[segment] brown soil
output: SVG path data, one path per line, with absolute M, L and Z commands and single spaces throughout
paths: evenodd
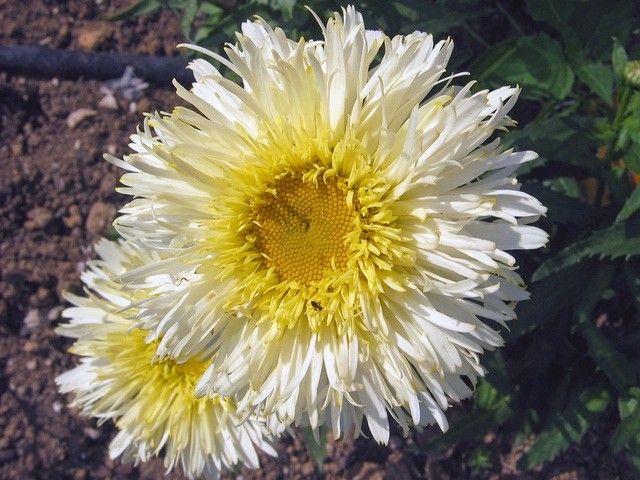
M 0 479 L 162 479 L 164 472 L 161 459 L 136 467 L 108 459 L 107 446 L 114 432 L 111 425 L 100 426 L 66 406 L 70 398 L 57 393 L 53 378 L 73 366 L 76 358 L 65 352 L 71 343 L 53 333 L 65 304 L 60 293 L 64 290 L 80 292 L 79 274 L 93 254 L 91 244 L 109 232 L 110 224 L 125 199 L 114 192 L 120 172 L 101 158 L 105 151 L 120 157 L 127 152 L 128 137 L 140 123 L 142 111 L 168 110 L 179 101 L 171 88 L 150 88 L 131 106 L 125 104 L 117 110 L 100 107 L 102 82 L 89 79 L 68 80 L 31 78 L 0 72 L 0 155 L 3 165 L 0 181 Z M 377 446 L 372 440 L 336 442 L 326 438 L 327 458 L 318 474 L 302 434 L 281 439 L 278 459 L 265 458 L 260 472 L 238 471 L 244 479 L 315 478 L 391 479 L 530 478 L 580 479 L 585 478 L 631 478 L 624 466 L 601 460 L 607 448 L 600 430 L 611 433 L 611 422 L 604 422 L 587 435 L 582 444 L 533 474 L 518 473 L 515 464 L 523 449 L 511 447 L 508 435 L 488 436 L 482 446 L 491 452 L 494 467 L 472 474 L 466 461 L 474 446 L 465 445 L 443 452 L 421 453 L 416 445 L 437 433 L 433 428 L 405 439 L 395 432 L 388 447 Z M 103 1 L 8 0 L 0 3 L 0 44 L 36 46 L 176 56 L 175 45 L 183 41 L 177 20 L 167 11 L 112 24 L 102 19 L 130 4 L 131 0 Z M 466 406 L 458 406 L 450 415 L 460 414 Z M 164 478 L 182 478 L 178 471 Z

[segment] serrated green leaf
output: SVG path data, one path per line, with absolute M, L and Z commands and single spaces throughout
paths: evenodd
M 601 63 L 593 63 L 585 65 L 579 66 L 574 70 L 579 80 L 585 84 L 590 90 L 604 100 L 608 105 L 612 105 L 612 100 L 613 78 L 612 71 L 610 67 Z
M 640 388 L 630 388 L 628 394 L 618 400 L 619 413 L 621 420 L 613 434 L 610 443 L 611 450 L 614 455 L 618 454 L 622 449 L 634 440 L 637 442 L 640 437 Z
M 484 379 L 480 379 L 476 388 L 476 395 L 474 408 L 489 410 L 498 410 L 505 401 L 496 388 Z
M 529 286 L 531 297 L 528 301 L 520 302 L 516 308 L 517 320 L 509 324 L 509 330 L 504 332 L 503 336 L 507 342 L 511 342 L 533 330 L 541 324 L 553 322 L 560 316 L 565 315 L 566 311 L 579 301 L 583 286 L 576 279 L 588 276 L 592 267 L 589 262 L 584 262 L 569 267 L 534 283 Z
M 602 385 L 597 384 L 588 387 L 575 396 L 566 408 L 555 413 L 548 424 L 541 432 L 530 449 L 523 457 L 520 462 L 522 468 L 528 470 L 536 466 L 553 459 L 562 452 L 571 444 L 580 440 L 587 430 L 609 403 L 610 397 L 609 391 Z
M 537 100 L 551 98 L 557 100 L 563 100 L 570 92 L 574 81 L 574 73 L 567 61 L 560 43 L 544 34 L 533 36 L 522 37 L 489 50 L 486 55 L 481 55 L 472 70 L 476 73 L 476 78 L 492 86 L 517 84 L 522 86 L 522 97 Z
M 125 20 L 134 17 L 153 12 L 155 10 L 162 7 L 162 2 L 155 0 L 141 0 L 134 3 L 125 9 L 113 15 L 106 17 L 106 20 L 113 21 Z
M 617 223 L 623 222 L 632 216 L 640 207 L 640 185 L 635 187 L 635 188 L 627 200 L 618 214 L 615 221 Z
M 611 227 L 594 232 L 590 237 L 574 243 L 555 256 L 543 263 L 533 275 L 533 282 L 538 281 L 563 269 L 576 264 L 586 258 L 593 257 L 608 258 L 613 259 L 621 257 L 630 257 L 640 254 L 640 232 L 638 232 L 639 222 L 615 224 Z

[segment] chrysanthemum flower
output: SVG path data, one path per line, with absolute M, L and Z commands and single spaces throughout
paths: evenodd
M 243 423 L 238 415 L 233 401 L 219 396 L 196 398 L 193 391 L 197 380 L 210 362 L 195 358 L 182 363 L 169 360 L 154 362 L 157 342 L 145 342 L 146 333 L 132 327 L 132 322 L 123 317 L 119 310 L 128 306 L 135 297 L 142 295 L 142 290 L 134 294 L 123 290 L 112 278 L 126 270 L 158 258 L 132 246 L 128 248 L 113 242 L 103 241 L 95 247 L 102 260 L 94 262 L 83 275 L 83 281 L 90 291 L 86 297 L 68 295 L 75 306 L 64 311 L 72 322 L 59 326 L 58 333 L 78 339 L 70 350 L 82 357 L 80 365 L 58 377 L 57 382 L 62 392 L 74 392 L 76 396 L 71 406 L 80 407 L 83 413 L 98 418 L 101 423 L 112 418 L 119 431 L 110 444 L 110 457 L 122 456 L 124 460 L 145 461 L 164 452 L 166 467 L 170 470 L 178 463 L 189 478 L 217 479 L 221 473 L 241 462 L 252 468 L 258 468 L 257 446 L 269 454 L 276 454 L 259 424 L 250 420 Z M 150 290 L 144 294 L 152 295 L 162 291 L 163 281 L 174 286 L 174 279 L 152 278 L 154 292 Z
M 199 395 L 233 396 L 241 411 L 276 415 L 282 425 L 330 423 L 335 436 L 359 432 L 364 416 L 375 440 L 388 441 L 390 415 L 402 426 L 436 423 L 445 430 L 448 401 L 468 397 L 482 369 L 478 355 L 503 343 L 495 328 L 514 318 L 514 304 L 528 297 L 508 250 L 538 248 L 546 243 L 547 234 L 530 224 L 546 211 L 538 201 L 520 190 L 513 172 L 536 154 L 504 150 L 493 133 L 514 125 L 507 115 L 517 98 L 517 87 L 472 93 L 472 85 L 451 86 L 453 76 L 443 76 L 454 44 L 418 32 L 390 39 L 381 32 L 366 30 L 361 15 L 351 7 L 327 21 L 323 41 L 290 40 L 261 20 L 244 23 L 236 45 L 225 48 L 227 58 L 205 52 L 243 79 L 241 86 L 224 77 L 212 64 L 200 59 L 191 63 L 196 79 L 190 92 L 177 84 L 178 94 L 198 111 L 178 107 L 170 114 L 148 116 L 143 129 L 132 137 L 135 154 L 111 161 L 130 171 L 122 177 L 122 192 L 134 196 L 115 225 L 128 240 L 164 253 L 166 258 L 120 276 L 123 282 L 136 284 L 148 276 L 181 271 L 198 274 L 187 287 L 140 301 L 136 325 L 149 332 L 149 341 L 159 340 L 159 356 L 184 360 L 199 355 L 215 355 L 196 388 Z

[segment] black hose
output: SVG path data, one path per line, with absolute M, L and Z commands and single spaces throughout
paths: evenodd
M 77 79 L 81 77 L 89 79 L 97 79 L 104 80 L 117 78 L 122 76 L 127 66 L 132 66 L 136 76 L 156 85 L 171 87 L 171 82 L 175 77 L 183 86 L 190 86 L 194 79 L 192 72 L 184 69 L 188 63 L 187 59 L 156 56 L 147 56 L 106 52 L 88 52 L 25 46 L 0 45 L 0 70 L 13 74 L 30 75 L 47 78 Z

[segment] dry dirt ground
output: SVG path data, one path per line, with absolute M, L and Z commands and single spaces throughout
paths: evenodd
M 137 467 L 109 460 L 106 447 L 114 432 L 112 425 L 99 426 L 66 405 L 70 399 L 56 392 L 54 377 L 73 366 L 75 359 L 65 351 L 71 343 L 53 333 L 64 306 L 62 290 L 80 291 L 79 273 L 92 255 L 92 243 L 106 234 L 124 198 L 114 192 L 120 173 L 101 158 L 104 151 L 119 156 L 127 153 L 128 137 L 140 122 L 143 111 L 168 110 L 179 101 L 170 86 L 148 88 L 135 103 L 108 107 L 100 106 L 103 82 L 88 78 L 72 80 L 29 77 L 0 71 L 0 338 L 0 479 L 162 479 L 165 471 L 159 459 Z M 336 442 L 326 438 L 327 458 L 317 470 L 301 434 L 281 439 L 278 459 L 265 458 L 260 472 L 236 471 L 244 479 L 314 478 L 381 479 L 552 478 L 558 480 L 631 478 L 625 467 L 604 459 L 606 444 L 602 439 L 612 430 L 608 421 L 590 431 L 580 446 L 572 448 L 554 463 L 528 474 L 517 471 L 514 465 L 523 448 L 512 448 L 509 435 L 503 431 L 485 438 L 483 445 L 492 455 L 493 467 L 472 473 L 466 462 L 474 446 L 465 444 L 443 452 L 422 452 L 416 445 L 437 431 L 416 432 L 408 439 L 394 433 L 389 446 L 379 446 L 368 440 Z M 122 22 L 109 23 L 103 19 L 130 4 L 131 0 L 28 0 L 0 0 L 0 45 L 24 45 L 81 50 L 106 51 L 175 56 L 175 45 L 183 40 L 176 18 L 168 11 Z M 464 405 L 453 408 L 454 416 L 469 406 Z M 182 478 L 178 470 L 165 478 Z

